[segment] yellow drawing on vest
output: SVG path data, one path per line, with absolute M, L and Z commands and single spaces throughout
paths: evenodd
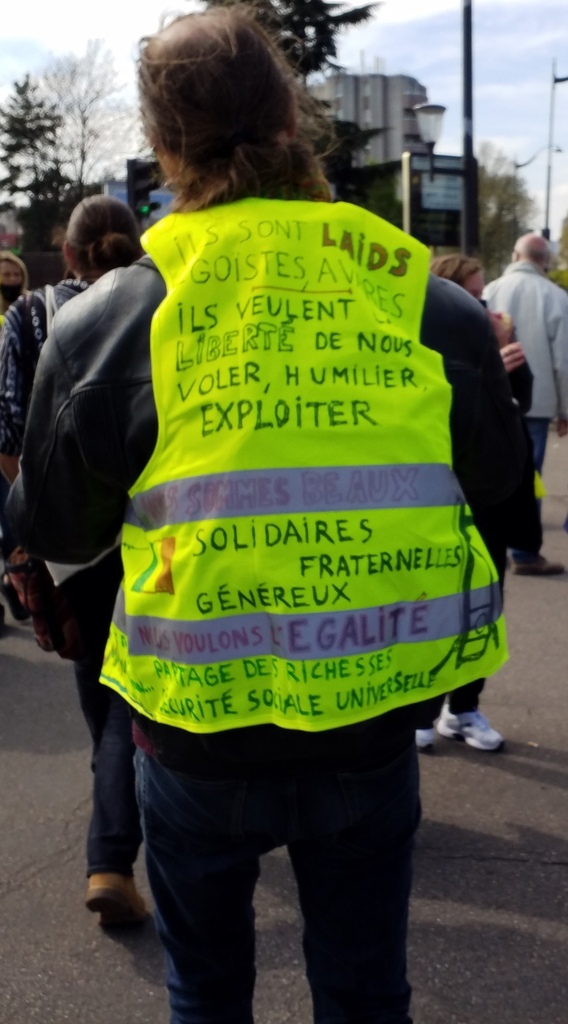
M 132 586 L 132 590 L 137 593 L 154 594 L 166 593 L 172 595 L 176 594 L 172 574 L 172 564 L 176 540 L 173 536 L 163 538 L 160 542 L 151 542 L 152 556 L 152 561 L 150 565 L 138 578 Z M 155 551 L 159 546 L 159 555 Z

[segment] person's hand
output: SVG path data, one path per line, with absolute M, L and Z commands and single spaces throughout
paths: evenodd
M 500 352 L 506 371 L 510 373 L 525 363 L 525 355 L 519 342 L 514 342 L 501 348 Z
M 568 419 L 562 416 L 558 416 L 556 423 L 556 429 L 558 437 L 565 437 L 568 433 Z
M 495 312 L 488 310 L 488 314 L 500 348 L 501 349 L 513 342 L 514 334 L 514 325 L 511 317 L 508 313 Z

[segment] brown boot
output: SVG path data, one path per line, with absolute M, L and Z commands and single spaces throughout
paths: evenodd
M 549 561 L 544 557 L 539 555 L 530 561 L 525 562 L 512 560 L 511 570 L 513 574 L 538 576 L 553 575 L 561 574 L 565 572 L 565 567 L 562 563 Z
M 142 924 L 148 916 L 148 911 L 143 899 L 137 891 L 133 877 L 114 873 L 97 873 L 89 877 L 85 904 L 90 911 L 99 913 L 99 924 L 104 927 Z

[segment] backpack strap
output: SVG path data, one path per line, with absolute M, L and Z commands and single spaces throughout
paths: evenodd
M 51 324 L 56 311 L 57 311 L 57 306 L 55 296 L 55 290 L 53 286 L 49 284 L 47 284 L 44 289 L 45 297 L 46 321 L 46 338 L 49 334 L 51 329 Z
M 22 327 L 20 339 L 21 345 L 21 368 L 26 407 L 31 393 L 36 368 L 40 350 L 48 333 L 50 324 L 55 311 L 55 303 L 54 290 L 52 286 L 47 286 L 43 289 L 45 298 L 45 324 L 43 320 L 41 306 L 37 297 L 37 291 L 33 291 L 23 296 L 22 311 Z M 39 340 L 36 336 L 33 320 L 33 313 L 34 305 L 40 322 L 36 321 L 36 326 L 41 331 Z M 48 289 L 52 291 L 48 296 Z

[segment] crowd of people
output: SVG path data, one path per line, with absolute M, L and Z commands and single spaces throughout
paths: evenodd
M 156 926 L 165 951 L 172 1024 L 250 1024 L 255 975 L 253 896 L 262 853 L 286 845 L 295 875 L 304 922 L 304 949 L 316 1024 L 411 1024 L 406 941 L 413 840 L 420 818 L 417 751 L 433 751 L 436 733 L 491 753 L 505 742 L 478 707 L 482 689 L 507 658 L 502 601 L 505 572 L 543 576 L 565 571 L 541 555 L 542 527 L 534 474 L 542 472 L 549 428 L 568 433 L 568 296 L 546 277 L 550 246 L 534 233 L 520 238 L 504 277 L 485 286 L 481 263 L 460 253 L 435 258 L 420 243 L 362 208 L 334 201 L 312 141 L 318 135 L 308 97 L 270 36 L 246 10 L 221 7 L 176 18 L 140 45 L 138 73 L 141 112 L 147 137 L 175 196 L 172 212 L 142 236 L 128 206 L 106 196 L 84 198 L 70 218 L 62 251 L 68 271 L 60 284 L 30 290 L 25 264 L 11 253 L 0 253 L 0 467 L 11 493 L 1 501 L 4 557 L 17 547 L 46 563 L 77 621 L 84 651 L 74 664 L 79 701 L 93 741 L 93 806 L 87 841 L 87 905 L 104 927 L 142 923 L 149 915 L 132 873 L 142 840 Z M 1 588 L 14 617 L 28 616 L 4 573 Z

